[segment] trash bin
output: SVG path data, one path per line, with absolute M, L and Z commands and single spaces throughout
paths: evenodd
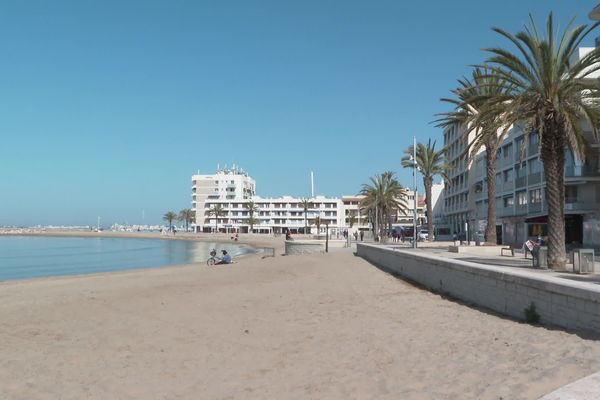
M 590 273 L 594 273 L 594 249 L 574 249 L 573 252 L 573 271 L 579 274 Z
M 547 247 L 543 246 L 534 246 L 531 252 L 532 254 L 532 258 L 533 268 L 548 269 L 547 252 Z

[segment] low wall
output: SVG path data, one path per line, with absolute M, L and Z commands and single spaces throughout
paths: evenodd
M 542 323 L 554 325 L 570 329 L 579 329 L 600 333 L 600 286 L 590 283 L 573 281 L 544 274 L 538 271 L 518 270 L 513 268 L 491 266 L 451 259 L 409 250 L 396 250 L 368 244 L 357 244 L 358 255 L 387 270 L 434 290 L 515 318 L 524 319 L 524 309 L 534 302 Z
M 325 242 L 318 241 L 314 240 L 298 241 L 294 240 L 285 240 L 285 255 L 305 254 L 309 254 L 321 252 L 325 252 Z

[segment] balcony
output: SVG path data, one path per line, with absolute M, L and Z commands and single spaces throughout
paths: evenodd
M 538 203 L 530 203 L 528 209 L 530 214 L 531 213 L 541 212 L 542 208 L 542 203 L 540 202 L 536 202 Z
M 565 178 L 582 177 L 600 177 L 600 172 L 598 168 L 590 166 L 565 166 Z
M 515 215 L 523 215 L 527 214 L 527 204 L 523 204 L 521 205 L 517 205 L 515 208 Z
M 596 210 L 597 208 L 597 204 L 588 202 L 579 202 L 573 199 L 566 199 L 565 201 L 564 210 L 567 211 L 579 211 Z
M 517 177 L 515 181 L 515 188 L 519 188 L 524 187 L 527 185 L 527 177 L 525 176 L 521 176 L 523 177 Z

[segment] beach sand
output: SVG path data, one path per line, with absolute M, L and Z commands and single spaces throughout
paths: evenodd
M 600 370 L 600 341 L 563 331 L 530 326 L 446 299 L 395 278 L 345 250 L 324 255 L 280 256 L 281 238 L 272 243 L 279 249 L 275 258 L 246 257 L 229 266 L 194 265 L 76 277 L 64 277 L 0 283 L 0 399 L 433 399 L 534 399 L 565 384 Z

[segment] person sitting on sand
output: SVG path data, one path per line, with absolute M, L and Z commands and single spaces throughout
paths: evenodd
M 221 259 L 217 264 L 231 264 L 232 262 L 232 257 L 228 254 L 226 250 L 222 250 L 222 255 L 223 255 Z

